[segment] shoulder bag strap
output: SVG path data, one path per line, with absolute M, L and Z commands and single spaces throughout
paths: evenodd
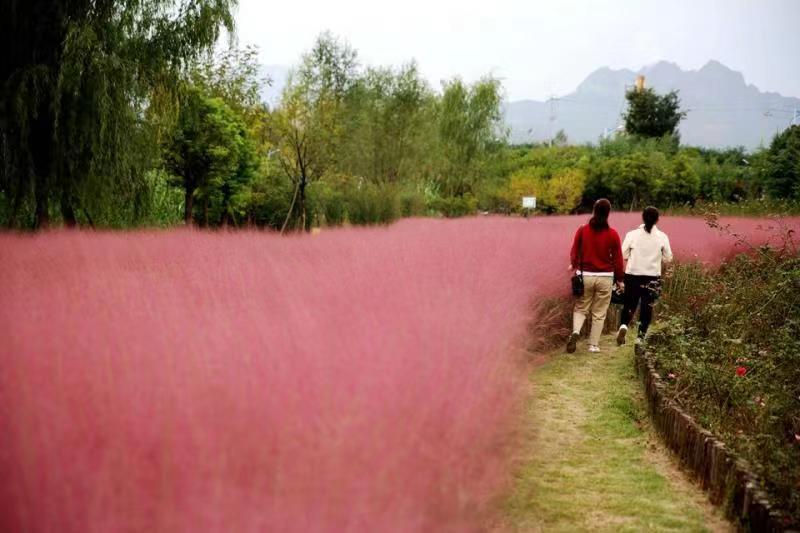
M 581 274 L 581 279 L 583 280 L 584 271 L 583 264 L 583 235 L 585 226 L 581 226 L 579 229 L 579 266 Z

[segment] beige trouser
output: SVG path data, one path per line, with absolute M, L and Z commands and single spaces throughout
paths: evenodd
M 589 313 L 591 313 L 592 319 L 591 329 L 589 337 L 589 344 L 597 346 L 601 336 L 607 312 L 610 302 L 613 283 L 613 276 L 584 276 L 584 294 L 576 299 L 573 315 L 573 331 L 579 333 Z

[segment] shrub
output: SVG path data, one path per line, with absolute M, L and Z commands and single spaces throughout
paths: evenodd
M 492 213 L 503 214 L 510 214 L 516 212 L 520 203 L 520 199 L 516 199 L 514 202 L 510 201 L 504 185 L 496 184 L 487 184 L 482 186 L 476 191 L 477 199 L 477 206 L 479 210 Z
M 544 171 L 536 167 L 530 167 L 517 172 L 510 177 L 507 187 L 504 193 L 505 200 L 511 208 L 513 212 L 522 212 L 521 201 L 524 196 L 534 196 L 538 198 L 540 202 L 547 189 L 547 182 L 544 176 Z
M 552 178 L 546 183 L 541 200 L 544 206 L 549 207 L 557 213 L 569 213 L 579 206 L 583 192 L 586 175 L 582 170 L 576 169 L 564 170 L 556 172 Z
M 427 208 L 424 193 L 414 189 L 402 191 L 399 196 L 400 214 L 403 217 L 415 217 L 427 214 Z
M 662 376 L 667 376 L 671 393 L 677 401 L 753 465 L 755 472 L 762 477 L 766 485 L 793 514 L 800 514 L 800 413 L 800 258 L 791 240 L 791 230 L 786 230 L 774 249 L 760 247 L 727 261 L 718 270 L 708 270 L 692 264 L 679 265 L 665 283 L 664 326 L 652 334 L 650 343 Z
M 400 215 L 400 207 L 399 198 L 393 187 L 364 183 L 350 189 L 347 194 L 346 200 L 347 216 L 350 223 L 357 225 L 385 224 L 395 221 Z
M 700 187 L 700 178 L 694 166 L 691 158 L 684 154 L 681 154 L 674 158 L 672 162 L 668 167 L 666 171 L 657 196 L 661 205 L 694 203 L 699 193 Z
M 436 198 L 429 202 L 429 208 L 434 211 L 446 217 L 458 217 L 472 215 L 476 212 L 478 203 L 476 198 L 469 194 L 462 196 L 444 197 Z
M 667 214 L 676 215 L 704 216 L 708 214 L 723 214 L 727 216 L 748 217 L 783 216 L 792 216 L 800 214 L 800 202 L 787 200 L 773 200 L 766 198 L 729 203 L 705 202 L 698 202 L 693 205 L 673 206 L 662 211 Z
M 275 229 L 281 228 L 290 209 L 294 192 L 294 188 L 290 182 L 277 174 L 259 175 L 249 187 L 249 198 L 246 218 L 250 223 Z
M 401 198 L 395 186 L 373 184 L 349 175 L 328 175 L 325 179 L 315 183 L 309 189 L 310 209 L 313 213 L 315 222 L 320 225 L 336 226 L 346 222 L 356 225 L 386 224 L 392 222 L 401 216 Z M 409 216 L 416 214 L 411 212 L 415 205 L 408 204 Z
M 312 184 L 309 188 L 309 209 L 314 213 L 314 220 L 317 225 L 324 226 L 337 226 L 342 224 L 347 218 L 347 199 L 346 190 L 321 180 Z

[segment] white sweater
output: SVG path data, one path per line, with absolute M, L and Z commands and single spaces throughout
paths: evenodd
M 672 262 L 673 256 L 668 237 L 655 226 L 649 234 L 645 229 L 643 223 L 640 227 L 627 233 L 622 245 L 623 257 L 627 260 L 626 273 L 632 275 L 661 276 L 662 262 L 667 263 Z

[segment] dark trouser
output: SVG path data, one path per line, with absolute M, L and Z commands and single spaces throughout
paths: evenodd
M 644 276 L 625 274 L 625 301 L 621 318 L 621 324 L 628 325 L 635 312 L 637 307 L 640 307 L 639 314 L 639 318 L 640 322 L 638 336 L 644 338 L 652 318 L 652 312 L 655 301 L 658 295 L 658 285 L 660 281 L 660 277 L 652 276 Z

